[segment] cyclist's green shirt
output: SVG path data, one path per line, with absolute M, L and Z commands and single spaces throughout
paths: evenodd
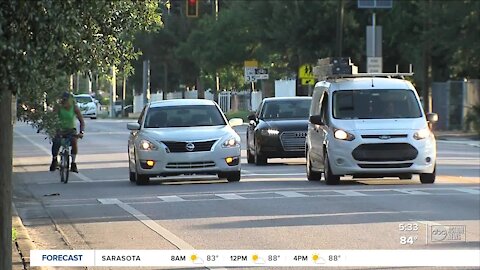
M 62 106 L 61 105 L 58 112 L 58 116 L 60 121 L 60 126 L 62 130 L 67 130 L 76 128 L 75 121 L 75 113 L 74 111 L 75 103 L 71 97 L 69 101 L 71 104 L 69 111 Z

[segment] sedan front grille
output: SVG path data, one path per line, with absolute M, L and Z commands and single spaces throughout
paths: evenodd
M 167 152 L 173 153 L 194 152 L 198 152 L 211 151 L 212 147 L 215 143 L 218 140 L 210 140 L 212 141 L 192 142 L 184 142 L 166 141 L 162 141 L 163 144 L 167 146 Z
M 206 168 L 215 167 L 215 162 L 211 161 L 205 161 L 203 162 L 184 162 L 172 163 L 168 163 L 166 166 L 167 169 L 191 169 Z
M 281 133 L 280 138 L 284 151 L 305 151 L 305 141 L 307 133 L 306 131 L 286 131 L 286 132 Z
M 374 161 L 372 162 L 381 161 L 406 161 L 415 159 L 418 155 L 418 151 L 411 145 L 407 143 L 383 143 L 381 144 L 362 144 L 355 148 L 352 154 L 355 160 L 362 161 Z

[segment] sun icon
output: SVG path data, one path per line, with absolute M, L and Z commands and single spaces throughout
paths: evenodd
M 312 257 L 312 261 L 313 259 L 314 263 L 319 264 L 324 264 L 325 262 L 325 260 L 317 254 L 313 254 Z
M 202 264 L 203 262 L 204 261 L 195 254 L 192 254 L 190 257 L 191 261 L 196 264 Z

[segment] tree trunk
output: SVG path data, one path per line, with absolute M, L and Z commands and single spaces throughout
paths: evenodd
M 4 270 L 8 270 L 12 269 L 12 231 L 12 217 L 11 213 L 12 199 L 12 151 L 13 139 L 12 135 L 13 131 L 12 118 L 12 93 L 0 86 L 0 125 L 1 129 L 0 136 L 0 224 L 0 246 L 1 250 L 0 263 L 0 269 Z

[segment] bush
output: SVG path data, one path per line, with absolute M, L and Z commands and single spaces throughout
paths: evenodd
M 15 242 L 17 238 L 17 232 L 13 227 L 12 229 L 12 242 Z
M 243 119 L 244 122 L 248 122 L 248 116 L 252 113 L 248 111 L 238 111 L 236 112 L 232 112 L 226 113 L 226 116 L 228 120 L 232 119 L 233 118 L 239 118 Z
M 476 104 L 478 105 L 474 105 L 469 111 L 466 117 L 465 122 L 468 131 L 473 129 L 479 136 L 480 134 L 480 104 Z

